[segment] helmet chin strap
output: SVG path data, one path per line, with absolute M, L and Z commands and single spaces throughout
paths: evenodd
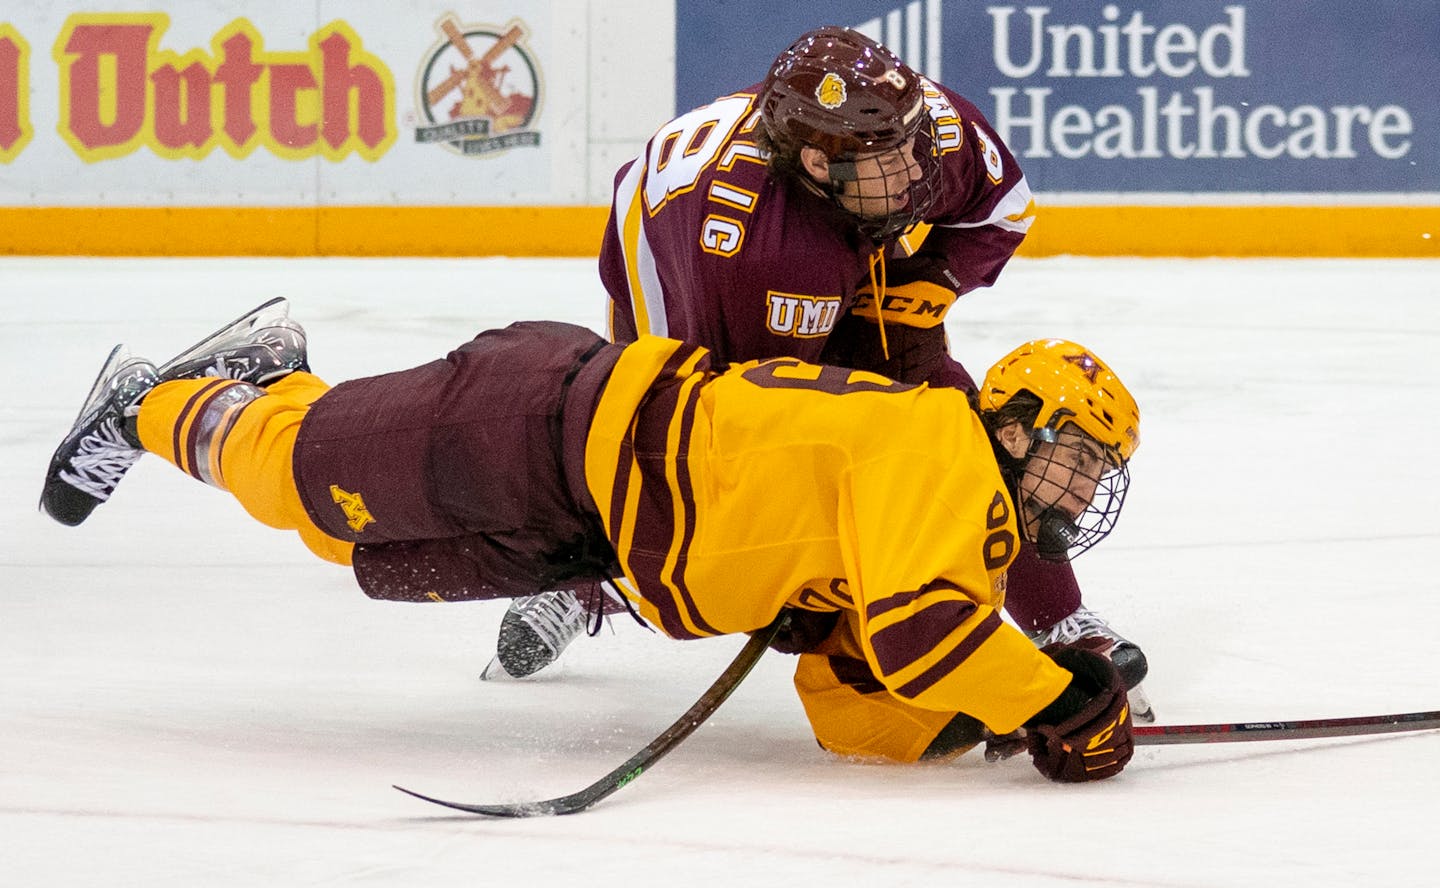
M 1055 562 L 1069 562 L 1069 550 L 1080 541 L 1081 531 L 1073 519 L 1057 507 L 1052 506 L 1042 510 L 1034 520 L 1036 553 L 1044 560 Z
M 1042 506 L 1032 497 L 1023 501 L 1020 494 L 1021 482 L 1029 455 L 1016 459 L 997 444 L 995 448 L 997 459 L 1001 462 L 1003 473 L 1013 501 L 1020 505 L 1022 534 L 1034 533 L 1031 540 L 1041 560 L 1056 562 L 1068 562 L 1070 549 L 1079 541 L 1082 532 L 1073 518 L 1055 505 Z
M 833 185 L 842 185 L 846 182 L 857 181 L 859 177 L 857 167 L 854 161 L 830 160 L 828 166 L 829 179 Z

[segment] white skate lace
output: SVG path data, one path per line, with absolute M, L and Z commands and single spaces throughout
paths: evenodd
M 226 331 L 226 335 L 212 338 L 168 362 L 158 370 L 162 378 L 208 378 L 243 379 L 254 376 L 251 382 L 262 384 L 273 377 L 284 375 L 303 363 L 304 333 L 298 326 L 282 318 L 269 326 L 238 331 Z
M 1106 621 L 1097 614 L 1082 605 L 1070 615 L 1036 637 L 1040 647 L 1054 643 L 1072 643 L 1082 638 L 1099 636 L 1110 640 L 1112 644 L 1129 643 L 1124 638 L 1111 629 Z
M 204 377 L 222 378 L 226 379 L 239 378 L 248 368 L 249 361 L 243 357 L 239 358 L 223 354 L 216 356 L 213 365 L 206 367 L 204 371 Z
M 121 434 L 118 420 L 111 418 L 105 420 L 93 431 L 82 437 L 76 452 L 69 460 L 70 470 L 63 469 L 58 473 L 61 480 L 101 501 L 106 501 L 125 474 L 145 451 L 133 448 Z
M 567 591 L 550 591 L 522 600 L 516 607 L 517 616 L 529 626 L 547 647 L 557 655 L 586 627 L 586 615 L 574 593 Z

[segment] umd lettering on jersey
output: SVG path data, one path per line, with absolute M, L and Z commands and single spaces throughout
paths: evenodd
M 769 291 L 767 295 L 768 310 L 767 327 L 773 334 L 801 338 L 813 338 L 827 336 L 835 326 L 842 300 L 837 296 L 818 297 Z

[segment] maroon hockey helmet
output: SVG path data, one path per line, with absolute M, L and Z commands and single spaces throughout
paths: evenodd
M 814 145 L 834 160 L 902 145 L 917 131 L 925 116 L 920 77 L 887 48 L 853 29 L 831 26 L 808 31 L 777 57 L 762 87 L 760 101 L 762 120 L 773 141 L 781 145 Z
M 832 197 L 855 178 L 853 162 L 857 157 L 904 149 L 915 139 L 911 152 L 922 173 L 919 181 L 911 186 L 904 200 L 892 201 L 900 207 L 880 214 L 859 215 L 860 228 L 878 239 L 890 237 L 922 219 L 937 198 L 941 179 L 935 154 L 933 124 L 925 106 L 922 79 L 889 49 L 855 30 L 829 26 L 806 32 L 777 57 L 762 86 L 759 99 L 761 120 L 772 157 L 782 169 L 797 169 L 799 149 L 808 145 L 820 149 L 830 161 Z

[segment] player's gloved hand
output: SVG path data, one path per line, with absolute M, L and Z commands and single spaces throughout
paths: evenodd
M 984 755 L 985 760 L 992 763 L 1006 760 L 1028 750 L 1028 739 L 1023 728 L 1009 733 L 998 735 L 990 733 L 986 736 Z
M 801 654 L 814 650 L 833 632 L 839 620 L 839 611 L 817 612 L 791 607 L 782 610 L 788 616 L 770 643 L 770 648 L 785 654 Z
M 1024 730 L 1020 729 L 1006 734 L 996 734 L 980 721 L 964 713 L 957 713 L 921 755 L 921 759 L 932 759 L 948 757 L 966 752 L 984 743 L 984 757 L 987 762 L 999 762 L 1026 751 L 1028 746 Z
M 1112 663 L 1102 655 L 1074 645 L 1051 645 L 1043 651 L 1074 675 L 1070 685 L 1059 697 L 1026 724 L 1030 756 L 1037 770 L 1051 779 L 1064 782 L 1077 782 L 1102 779 L 1118 774 L 1133 755 L 1132 725 L 1125 685 Z
M 889 260 L 886 264 L 883 283 L 887 321 L 924 328 L 939 326 L 960 294 L 961 284 L 944 257 L 938 254 L 921 253 L 906 258 Z M 857 287 L 856 313 L 874 320 L 877 314 L 875 289 L 868 278 Z

